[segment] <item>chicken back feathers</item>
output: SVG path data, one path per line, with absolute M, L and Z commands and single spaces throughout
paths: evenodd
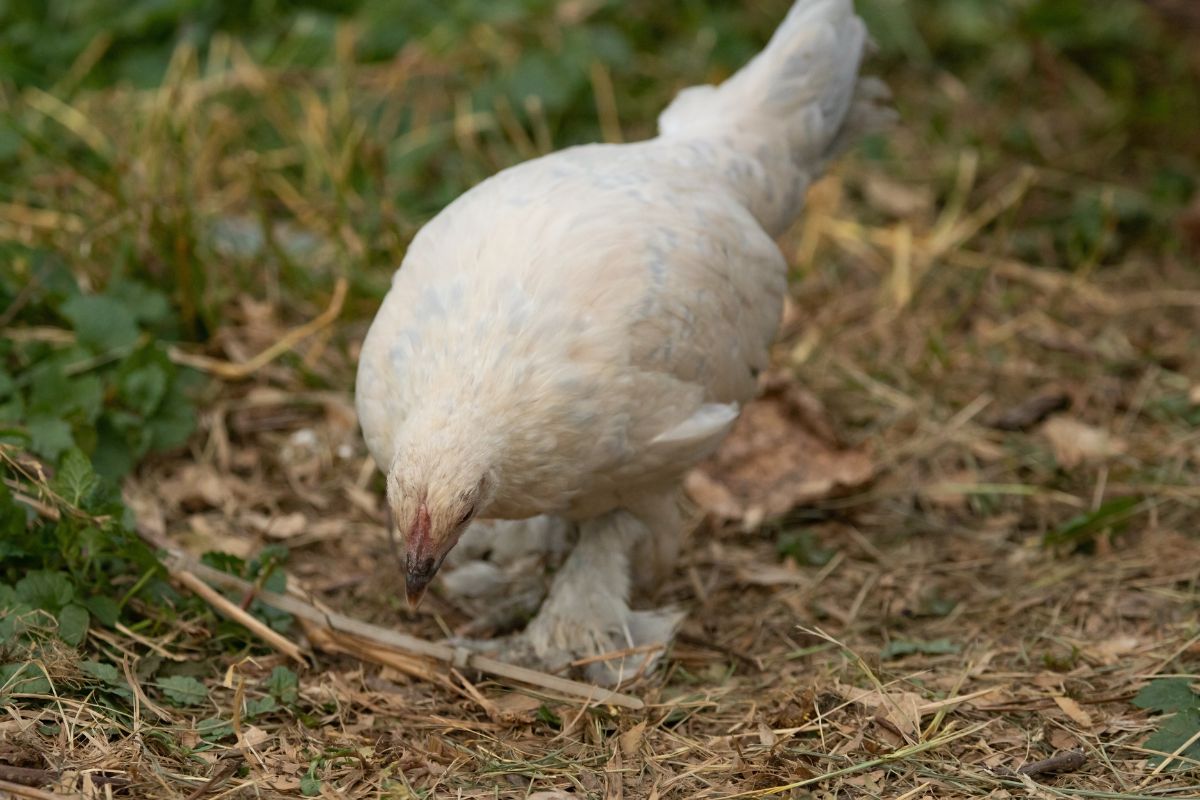
M 773 239 L 799 215 L 806 188 L 856 131 L 882 117 L 879 85 L 856 77 L 866 36 L 849 0 L 799 0 L 764 51 L 722 85 L 685 89 L 660 117 L 660 136 L 637 144 L 575 146 L 504 170 L 456 199 L 417 234 L 363 343 L 357 382 L 357 406 L 367 444 L 380 469 L 413 472 L 432 483 L 486 469 L 496 488 L 481 516 L 519 519 L 549 512 L 582 519 L 619 507 L 625 492 L 671 482 L 714 449 L 754 391 L 777 329 L 786 283 L 786 264 Z

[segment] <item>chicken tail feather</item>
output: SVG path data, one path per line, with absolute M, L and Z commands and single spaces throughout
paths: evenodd
M 860 63 L 869 44 L 864 23 L 855 13 L 852 0 L 797 0 L 765 49 L 721 85 L 684 88 L 659 117 L 660 135 L 676 139 L 704 140 L 731 149 L 743 157 L 728 162 L 726 172 L 734 181 L 752 211 L 769 232 L 779 233 L 798 216 L 808 184 L 820 174 L 830 160 L 866 132 L 883 126 L 892 118 L 886 85 L 875 79 L 858 77 Z

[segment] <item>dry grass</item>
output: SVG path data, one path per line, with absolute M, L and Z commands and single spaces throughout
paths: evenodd
M 78 669 L 68 653 L 43 667 L 53 692 L 22 697 L 0 719 L 0 779 L 19 784 L 24 769 L 55 778 L 41 789 L 0 787 L 19 796 L 252 797 L 500 797 L 709 798 L 754 797 L 996 797 L 1166 798 L 1200 796 L 1200 763 L 1180 756 L 1171 769 L 1152 769 L 1143 742 L 1160 721 L 1129 703 L 1150 677 L 1195 674 L 1200 663 L 1200 428 L 1200 278 L 1186 240 L 1123 219 L 1120 194 L 1158 166 L 1198 152 L 1123 148 L 1130 135 L 1088 77 L 1047 51 L 1042 73 L 1061 80 L 1017 111 L 970 92 L 948 70 L 899 70 L 891 77 L 905 120 L 887 137 L 888 159 L 851 158 L 812 192 L 809 215 L 782 242 L 797 272 L 777 365 L 825 405 L 824 423 L 872 456 L 877 476 L 864 490 L 818 500 L 757 528 L 709 521 L 660 595 L 691 610 L 664 668 L 629 689 L 648 703 L 644 712 L 587 706 L 446 670 L 435 683 L 345 657 L 318 657 L 286 708 L 251 719 L 246 711 L 285 658 L 260 649 L 197 665 L 211 692 L 198 709 L 166 707 L 140 686 L 135 665 L 148 658 L 196 662 L 196 620 L 155 641 L 131 631 L 93 631 L 90 646 L 127 663 L 131 713 L 70 690 Z M 356 432 L 351 395 L 355 353 L 378 290 L 417 224 L 394 200 L 407 192 L 383 168 L 378 148 L 447 147 L 482 172 L 545 148 L 537 121 L 463 112 L 440 88 L 453 62 L 414 51 L 378 68 L 345 63 L 316 74 L 270 73 L 228 42 L 203 72 L 185 51 L 160 91 L 84 95 L 67 104 L 35 91 L 20 99 L 23 111 L 68 130 L 93 158 L 131 157 L 117 193 L 65 162 L 0 209 L 0 234 L 6 239 L 102 253 L 130 239 L 176 277 L 193 265 L 210 273 L 188 314 L 221 309 L 206 357 L 244 363 L 329 305 L 336 276 L 348 276 L 352 289 L 341 316 L 281 357 L 209 388 L 189 451 L 149 460 L 126 487 L 143 527 L 189 550 L 250 554 L 272 542 L 289 548 L 292 583 L 338 611 L 435 640 L 468 620 L 462 610 L 436 595 L 416 614 L 402 605 L 374 471 Z M 996 142 L 1006 114 L 1024 121 L 1039 155 L 1021 160 Z M 1080 198 L 1094 198 L 1096 230 L 1076 237 L 1069 213 Z M 1064 775 L 1017 770 L 1066 751 L 1083 753 Z M 594 75 L 606 132 L 620 132 L 603 74 Z M 801 530 L 811 537 L 795 559 L 780 559 L 780 539 Z M 230 724 L 228 736 L 206 738 L 201 724 L 214 716 Z M 239 148 L 268 129 L 277 147 Z M 267 231 L 253 247 L 233 234 Z M 162 244 L 195 235 L 182 250 Z

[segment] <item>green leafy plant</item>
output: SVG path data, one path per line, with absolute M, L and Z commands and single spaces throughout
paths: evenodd
M 1152 681 L 1144 687 L 1133 700 L 1134 706 L 1151 711 L 1169 715 L 1160 724 L 1156 732 L 1143 743 L 1144 748 L 1171 755 L 1181 748 L 1180 757 L 1193 760 L 1200 759 L 1200 694 L 1193 690 L 1188 678 L 1166 678 Z M 1156 755 L 1150 759 L 1151 766 L 1159 766 L 1167 755 Z M 1178 768 L 1184 766 L 1185 762 L 1176 760 L 1167 768 Z
M 121 666 L 110 662 L 111 656 L 88 646 L 88 631 L 94 626 L 124 626 L 152 635 L 176 623 L 179 616 L 207 617 L 206 627 L 218 634 L 193 643 L 208 654 L 256 644 L 241 626 L 217 619 L 202 601 L 176 592 L 167 581 L 167 571 L 156 554 L 134 531 L 131 517 L 111 483 L 97 474 L 87 456 L 74 447 L 62 456 L 54 477 L 16 444 L 0 444 L 0 604 L 0 696 L 16 694 L 29 698 L 65 690 L 87 692 L 119 718 L 129 714 L 133 695 Z M 156 689 L 165 702 L 181 708 L 194 708 L 208 702 L 212 691 L 199 679 L 204 673 L 186 674 L 175 665 L 151 654 L 137 662 L 138 678 Z M 246 560 L 211 552 L 204 560 L 274 591 L 285 589 L 283 572 L 275 569 L 287 554 L 284 548 L 268 548 L 256 558 Z M 299 699 L 297 674 L 278 666 L 263 685 L 267 694 L 246 707 L 247 719 L 295 706 Z M 280 630 L 290 625 L 291 617 L 254 602 L 249 609 Z M 215 741 L 227 735 L 219 718 L 200 732 L 204 741 Z M 68 683 L 58 688 L 42 664 L 64 664 L 60 677 Z M 93 657 L 77 660 L 80 649 Z
M 197 375 L 172 363 L 166 343 L 178 335 L 177 317 L 164 294 L 144 283 L 126 278 L 111 280 L 102 293 L 82 293 L 63 264 L 39 251 L 23 252 L 10 249 L 8 267 L 0 267 L 0 307 L 19 308 L 13 327 L 33 334 L 0 336 L 0 439 L 22 444 L 53 465 L 74 449 L 87 454 L 99 474 L 113 481 L 122 478 L 144 455 L 183 444 L 194 428 L 196 411 L 188 389 L 197 382 Z
M 76 449 L 65 453 L 55 479 L 39 485 L 36 481 L 38 467 L 27 460 L 14 445 L 0 445 L 0 473 L 6 480 L 0 486 L 0 608 L 6 612 L 0 634 L 16 635 L 20 619 L 35 611 L 55 620 L 58 637 L 71 646 L 80 646 L 92 621 L 112 627 L 120 618 L 132 624 L 143 618 L 138 614 L 130 614 L 129 604 L 135 597 L 158 606 L 173 605 L 179 597 L 164 580 L 165 571 L 152 550 L 132 531 L 117 492 L 97 476 L 87 458 Z M 42 514 L 37 514 L 7 485 L 33 476 L 30 491 L 41 491 Z
M 181 675 L 161 677 L 155 684 L 172 704 L 183 707 L 200 705 L 208 697 L 208 691 L 202 682 L 193 677 Z
M 271 697 L 284 705 L 294 705 L 299 698 L 299 687 L 298 676 L 287 667 L 277 666 L 273 670 L 267 682 L 267 687 Z
M 1108 531 L 1117 531 L 1124 527 L 1141 502 L 1139 497 L 1122 497 L 1108 501 L 1095 510 L 1072 517 L 1056 528 L 1047 532 L 1043 539 L 1043 545 L 1050 546 L 1086 543 Z
M 881 660 L 889 660 L 917 653 L 930 655 L 949 654 L 961 652 L 961 646 L 943 638 L 930 641 L 905 640 L 899 639 L 891 641 L 882 650 L 880 656 Z
M 226 553 L 208 552 L 202 558 L 202 562 L 209 566 L 241 578 L 271 592 L 282 593 L 286 590 L 286 574 L 281 570 L 275 569 L 287 561 L 288 549 L 279 545 L 264 547 L 254 558 L 247 560 Z M 256 599 L 251 601 L 247 609 L 277 631 L 285 632 L 290 628 L 293 619 L 291 615 Z M 222 623 L 222 631 L 234 630 L 240 632 L 241 628 L 234 623 Z M 242 599 L 227 591 L 227 596 L 240 603 Z

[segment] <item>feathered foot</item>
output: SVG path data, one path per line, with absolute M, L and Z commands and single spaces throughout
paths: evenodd
M 457 547 L 452 551 L 440 578 L 441 590 L 456 604 L 473 614 L 474 618 L 459 634 L 466 637 L 487 636 L 519 629 L 532 617 L 545 597 L 549 588 L 548 567 L 556 567 L 565 557 L 572 528 L 568 522 L 556 517 L 541 516 L 526 520 L 477 522 L 464 533 Z
M 612 687 L 648 670 L 657 662 L 674 635 L 684 615 L 676 609 L 636 611 L 629 608 L 629 552 L 638 540 L 647 535 L 645 525 L 625 512 L 617 512 L 581 525 L 579 541 L 558 573 L 539 612 L 522 633 L 490 641 L 460 640 L 456 643 L 481 651 L 495 653 L 506 660 L 556 671 L 578 663 L 589 681 Z

